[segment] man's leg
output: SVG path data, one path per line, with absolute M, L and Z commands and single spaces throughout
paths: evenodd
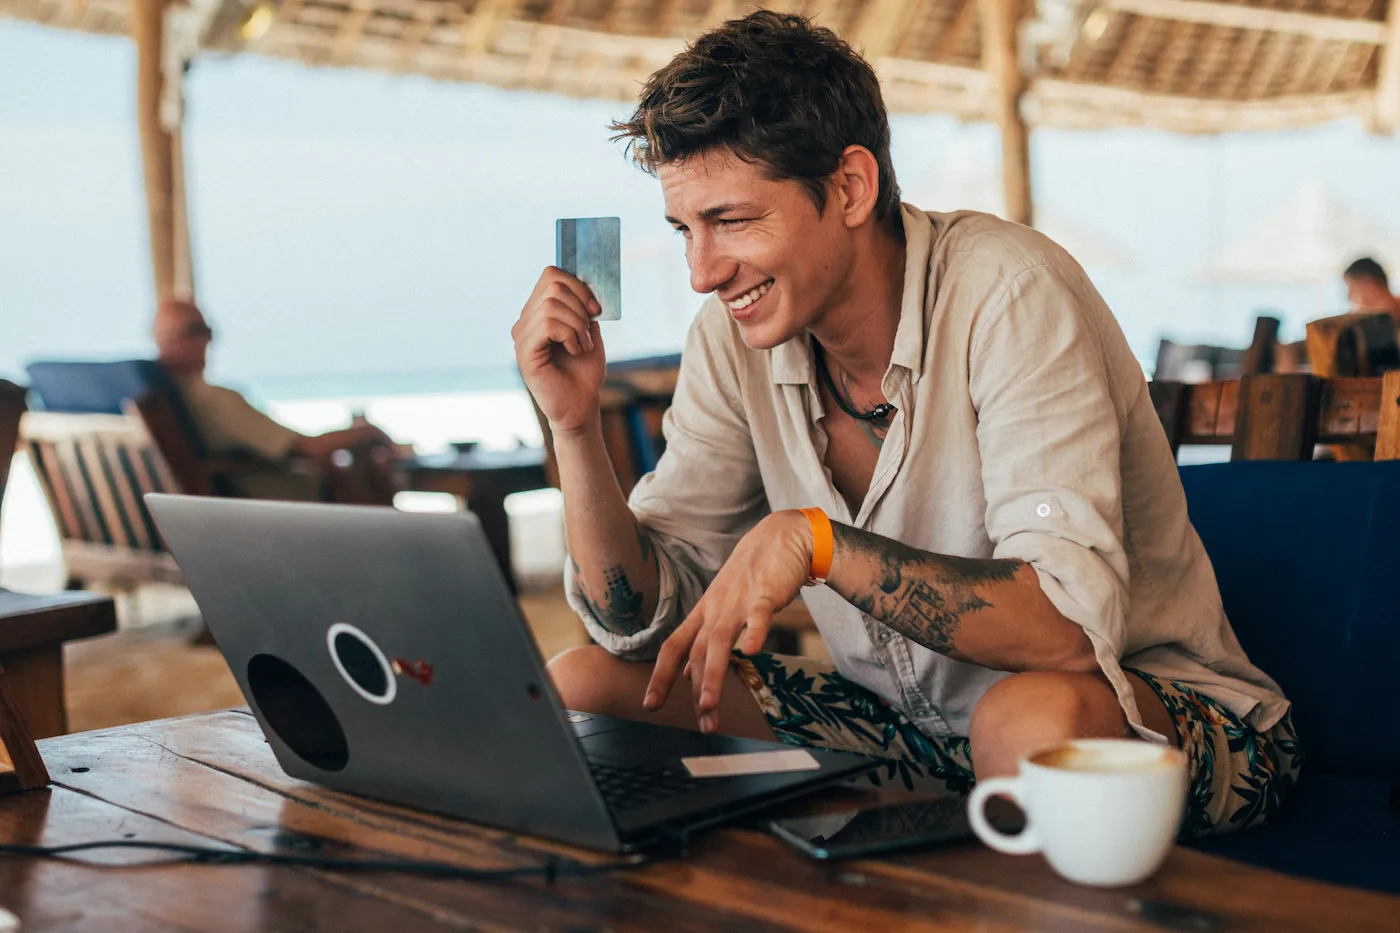
M 1035 749 L 1074 738 L 1134 737 L 1112 687 L 1102 674 L 1054 672 L 1025 672 L 1011 675 L 996 684 L 980 700 L 971 719 L 970 746 L 977 779 L 1017 774 L 1021 756 Z M 1155 691 L 1136 674 L 1127 673 L 1144 725 L 1165 736 L 1175 745 L 1180 745 L 1174 721 Z
M 565 707 L 578 711 L 690 729 L 699 731 L 693 697 L 688 680 L 679 679 L 663 707 L 655 712 L 643 709 L 642 700 L 653 669 L 650 663 L 632 662 L 616 657 L 598 645 L 588 645 L 567 650 L 549 661 L 548 670 Z M 726 675 L 718 712 L 721 732 L 726 735 L 778 741 L 750 691 L 732 667 Z

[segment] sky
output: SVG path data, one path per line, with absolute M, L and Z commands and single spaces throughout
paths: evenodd
M 508 332 L 542 267 L 553 261 L 554 218 L 619 214 L 624 230 L 624 320 L 604 332 L 611 358 L 678 349 L 701 299 L 688 290 L 681 241 L 664 222 L 659 185 L 627 162 L 606 129 L 628 106 L 237 56 L 197 60 L 187 83 L 186 159 L 198 298 L 218 333 L 211 374 L 225 381 L 291 394 L 296 381 L 328 373 L 371 377 L 514 365 Z M 1203 263 L 1266 216 L 1309 178 L 1318 179 L 1341 200 L 1400 231 L 1400 140 L 1372 138 L 1350 122 L 1294 133 L 1189 138 L 1148 131 L 1034 132 L 1031 155 L 1037 209 L 1126 258 L 1127 266 L 1085 264 L 1141 359 L 1152 359 L 1159 336 L 1245 345 L 1261 307 L 1282 312 L 1287 339 L 1300 338 L 1305 319 L 1342 309 L 1340 284 L 1300 288 L 1203 285 L 1194 274 Z M 34 358 L 122 358 L 146 355 L 152 292 L 135 116 L 134 50 L 128 41 L 0 21 L 0 375 L 14 376 Z M 894 164 L 907 200 L 934 211 L 974 206 L 998 171 L 996 131 L 938 116 L 894 118 Z

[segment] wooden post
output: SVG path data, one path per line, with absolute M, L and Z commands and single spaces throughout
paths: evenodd
M 1018 29 L 1022 4 L 1017 0 L 978 0 L 982 22 L 982 64 L 991 75 L 995 96 L 994 111 L 1001 135 L 1003 180 L 1006 219 L 1029 226 L 1034 222 L 1030 176 L 1029 131 L 1021 112 L 1021 105 L 1026 85 L 1020 69 Z
M 1278 460 L 1301 461 L 1311 460 L 1316 441 L 1321 395 L 1321 380 L 1309 374 L 1263 374 L 1243 377 L 1240 382 L 1238 410 L 1232 452 L 1233 460 Z
M 131 0 L 130 10 L 132 35 L 137 47 L 137 111 L 147 200 L 150 243 L 157 301 L 179 295 L 193 298 L 193 284 L 189 258 L 190 252 L 184 205 L 183 172 L 177 161 L 181 155 L 178 130 L 172 134 L 161 125 L 160 107 L 164 86 L 163 68 L 164 14 L 169 0 Z

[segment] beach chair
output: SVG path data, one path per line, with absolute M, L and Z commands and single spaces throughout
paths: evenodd
M 128 415 L 28 412 L 21 421 L 20 436 L 56 520 L 72 590 L 92 585 L 126 592 L 145 582 L 181 583 L 180 571 L 161 540 L 141 497 L 148 492 L 180 493 L 185 491 L 140 418 Z

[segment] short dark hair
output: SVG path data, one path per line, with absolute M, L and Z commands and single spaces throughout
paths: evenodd
M 610 125 L 638 165 L 648 172 L 708 151 L 727 149 L 741 159 L 766 167 L 775 178 L 795 179 L 807 188 L 819 210 L 824 210 L 830 176 L 837 170 L 844 148 L 858 144 L 870 150 L 879 166 L 876 217 L 899 229 L 899 191 L 891 161 L 889 120 L 876 75 L 870 65 L 830 29 L 818 27 L 803 17 L 761 10 L 722 25 L 699 38 L 648 79 L 631 119 Z
M 1357 278 L 1370 279 L 1388 289 L 1388 277 L 1383 267 L 1374 259 L 1370 257 L 1364 257 L 1356 260 L 1347 267 L 1343 274 L 1345 278 Z

